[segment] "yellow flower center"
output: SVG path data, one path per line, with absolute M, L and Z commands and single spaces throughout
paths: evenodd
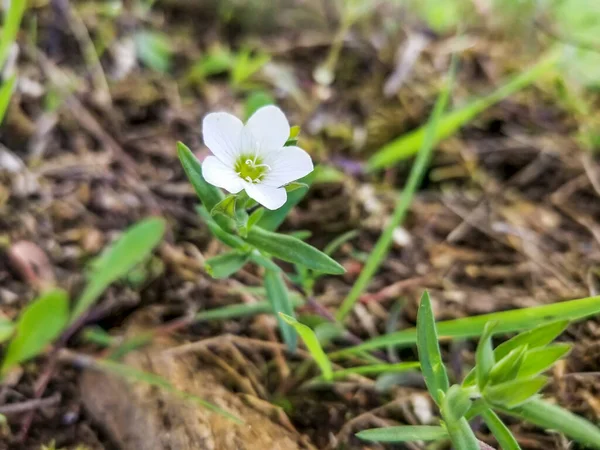
M 251 183 L 258 183 L 262 181 L 266 175 L 271 169 L 269 165 L 263 163 L 263 161 L 261 157 L 250 155 L 240 155 L 236 161 L 234 168 L 235 172 L 243 179 Z

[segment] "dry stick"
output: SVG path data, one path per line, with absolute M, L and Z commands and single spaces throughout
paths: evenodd
M 29 400 L 17 403 L 0 406 L 0 415 L 6 415 L 4 416 L 20 414 L 41 408 L 55 405 L 59 403 L 61 399 L 61 395 L 58 393 L 50 397 L 45 398 L 41 399 L 37 399 Z

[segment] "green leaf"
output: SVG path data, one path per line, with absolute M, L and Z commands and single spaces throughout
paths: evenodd
M 227 217 L 234 219 L 236 214 L 236 201 L 237 199 L 235 195 L 228 195 L 222 200 L 213 207 L 210 213 L 213 217 L 219 214 L 225 215 Z
M 255 249 L 250 254 L 250 260 L 256 264 L 268 270 L 276 272 L 281 272 L 281 268 L 274 262 L 272 260 L 270 257 L 262 255 L 259 251 Z
M 295 351 L 297 344 L 297 340 L 295 332 L 288 324 L 281 315 L 282 312 L 287 316 L 294 317 L 294 309 L 288 295 L 288 291 L 282 276 L 281 271 L 266 270 L 264 276 L 264 281 L 267 297 L 272 307 L 272 311 L 275 315 L 278 321 L 282 337 L 288 348 L 291 352 Z
M 326 254 L 331 256 L 334 253 L 343 245 L 358 236 L 359 234 L 357 230 L 351 230 L 335 238 L 324 248 L 323 252 Z
M 273 309 L 271 303 L 267 301 L 258 301 L 260 302 L 249 304 L 235 304 L 200 312 L 195 317 L 195 321 L 226 320 L 257 315 L 260 314 L 272 313 Z M 299 295 L 291 295 L 289 296 L 292 308 L 295 308 L 304 304 L 304 300 Z
M 332 377 L 333 380 L 342 379 L 352 375 L 363 375 L 361 376 L 378 375 L 388 373 L 400 373 L 420 368 L 420 363 L 416 362 L 402 362 L 400 363 L 382 363 L 337 370 L 333 372 Z
M 251 93 L 245 101 L 244 106 L 244 116 L 247 121 L 256 111 L 262 107 L 269 105 L 275 104 L 275 100 L 271 94 L 267 92 L 262 90 L 258 90 Z
M 202 217 L 210 231 L 216 238 L 233 249 L 239 250 L 242 252 L 248 252 L 253 249 L 237 235 L 227 232 L 216 223 L 208 211 L 202 206 L 198 206 L 197 209 L 198 214 Z
M 206 182 L 202 174 L 202 170 L 200 162 L 186 145 L 181 142 L 177 142 L 177 153 L 183 168 L 196 193 L 207 211 L 211 211 L 224 198 L 224 194 L 216 187 Z M 218 215 L 213 219 L 220 227 L 227 231 L 231 231 L 234 229 L 232 220 L 222 215 Z
M 370 429 L 359 432 L 355 435 L 361 439 L 376 442 L 400 442 L 423 441 L 435 441 L 449 438 L 447 432 L 440 426 L 393 426 L 393 427 Z
M 203 81 L 207 77 L 226 72 L 229 70 L 233 62 L 233 58 L 229 50 L 219 46 L 216 46 L 211 48 L 207 54 L 202 56 L 191 68 L 186 77 L 190 81 L 198 83 Z
M 308 190 L 309 186 L 305 183 L 297 182 L 295 181 L 285 185 L 285 189 L 288 193 L 293 192 L 299 189 Z
M 0 35 L 0 69 L 5 65 L 10 49 L 15 40 L 20 28 L 21 21 L 27 4 L 27 0 L 11 0 L 8 9 L 4 15 L 4 21 Z
M 524 359 L 517 376 L 519 378 L 528 378 L 539 374 L 546 371 L 558 360 L 567 354 L 571 348 L 571 345 L 567 344 L 557 344 L 541 348 L 536 348 L 527 352 L 524 357 Z
M 154 70 L 161 72 L 167 72 L 171 65 L 172 48 L 167 35 L 153 31 L 144 30 L 134 33 L 134 39 L 138 58 L 147 66 Z
M 293 327 L 300 336 L 322 373 L 323 378 L 327 381 L 333 380 L 333 371 L 331 363 L 322 348 L 313 330 L 307 326 L 297 321 L 294 317 L 281 313 L 279 315 L 285 322 Z
M 517 441 L 508 428 L 492 410 L 488 409 L 481 413 L 481 415 L 486 424 L 500 445 L 502 450 L 521 450 Z
M 463 126 L 470 122 L 476 117 L 490 107 L 531 84 L 551 69 L 556 66 L 560 58 L 560 53 L 553 51 L 528 70 L 517 75 L 488 96 L 477 99 L 465 106 L 442 116 L 439 121 L 439 125 L 435 130 L 432 146 L 437 145 L 440 141 L 453 135 Z M 398 138 L 387 144 L 375 153 L 368 162 L 369 171 L 389 167 L 398 162 L 409 158 L 417 154 L 428 138 L 429 131 L 429 123 Z
M 455 422 L 447 421 L 446 423 L 447 431 L 453 444 L 453 448 L 463 450 L 480 450 L 479 443 L 467 420 L 464 417 Z
M 248 233 L 246 241 L 260 250 L 265 252 L 281 260 L 302 265 L 308 268 L 322 272 L 332 274 L 343 274 L 346 270 L 335 261 L 320 251 L 296 238 L 286 235 L 271 232 L 255 226 Z
M 0 88 L 0 124 L 2 123 L 9 105 L 15 85 L 16 81 L 16 75 L 14 75 L 4 82 Z
M 222 408 L 192 394 L 182 391 L 178 389 L 166 379 L 155 374 L 139 370 L 121 363 L 106 359 L 94 359 L 88 356 L 87 364 L 98 369 L 113 373 L 126 379 L 132 382 L 139 382 L 160 388 L 185 400 L 189 401 L 221 415 L 239 424 L 243 424 L 244 421 Z
M 576 415 L 565 409 L 553 404 L 539 399 L 535 398 L 520 406 L 513 409 L 508 409 L 502 408 L 501 411 L 505 413 L 529 422 L 546 430 L 555 430 L 580 443 L 596 449 L 600 449 L 600 429 L 585 419 Z
M 103 251 L 92 271 L 88 275 L 88 282 L 76 303 L 71 318 L 71 323 L 91 307 L 109 285 L 126 275 L 138 264 L 145 260 L 160 242 L 165 231 L 166 223 L 162 218 L 148 218 L 137 223 L 125 231 L 119 239 Z
M 498 346 L 495 350 L 495 355 L 497 359 L 501 359 L 514 349 L 527 344 L 528 349 L 532 349 L 545 346 L 549 344 L 557 338 L 569 325 L 569 320 L 558 320 L 537 327 L 519 334 Z
M 469 338 L 478 336 L 482 334 L 485 324 L 490 321 L 498 321 L 498 327 L 494 330 L 496 334 L 527 330 L 537 326 L 551 324 L 556 327 L 556 320 L 579 320 L 589 316 L 600 314 L 600 296 L 586 298 L 527 308 L 518 309 L 476 316 L 441 322 L 437 324 L 438 332 L 442 339 L 459 338 Z M 417 339 L 417 333 L 415 328 L 388 334 L 368 340 L 362 344 L 330 354 L 330 358 L 334 358 L 389 346 L 407 346 L 415 344 Z M 508 348 L 507 354 L 513 348 Z M 500 359 L 497 354 L 495 359 Z
M 419 359 L 421 364 L 421 368 L 428 390 L 438 405 L 440 404 L 441 398 L 438 391 L 446 392 L 449 387 L 449 383 L 447 373 L 441 356 L 435 322 L 430 299 L 428 292 L 426 290 L 421 298 L 417 316 L 417 344 Z
M 260 53 L 253 55 L 251 50 L 248 48 L 244 48 L 235 56 L 230 74 L 232 87 L 240 88 L 244 87 L 249 78 L 250 78 L 261 69 L 264 65 L 270 61 L 271 56 L 265 53 Z
M 373 277 L 382 263 L 386 258 L 393 241 L 393 237 L 398 226 L 402 224 L 408 212 L 415 194 L 423 181 L 433 152 L 436 133 L 438 128 L 439 120 L 448 104 L 456 73 L 457 57 L 453 56 L 449 72 L 449 80 L 439 95 L 424 132 L 424 137 L 415 162 L 411 169 L 408 179 L 404 188 L 398 196 L 392 216 L 370 254 L 358 278 L 336 313 L 336 320 L 342 322 L 351 311 L 361 295 L 367 288 Z
M 0 317 L 0 343 L 1 343 L 9 339 L 13 334 L 15 329 L 15 325 L 8 319 L 7 319 Z
M 249 216 L 246 228 L 246 236 L 248 231 L 249 230 L 256 224 L 260 221 L 263 216 L 265 212 L 265 208 L 260 208 L 256 210 Z
M 483 393 L 484 398 L 492 404 L 504 407 L 511 409 L 528 401 L 546 385 L 548 378 L 543 376 L 539 376 L 534 378 L 526 379 L 521 378 L 493 386 L 488 386 Z
M 507 355 L 495 364 L 489 375 L 489 382 L 492 384 L 497 384 L 515 379 L 516 378 L 528 348 L 526 344 L 513 350 Z
M 248 261 L 250 257 L 248 254 L 238 253 L 240 252 L 228 252 L 208 259 L 205 263 L 205 269 L 213 278 L 220 279 L 227 278 L 241 269 Z
M 492 338 L 494 328 L 497 326 L 497 322 L 489 322 L 484 326 L 484 331 L 476 351 L 476 366 L 475 368 L 476 372 L 477 384 L 481 392 L 484 389 L 488 381 L 489 374 L 495 363 L 494 351 L 493 351 L 491 338 Z
M 9 369 L 22 362 L 38 355 L 56 338 L 62 333 L 68 322 L 69 315 L 68 308 L 68 295 L 64 290 L 56 289 L 44 293 L 32 302 L 22 311 L 16 326 L 16 332 L 6 351 L 0 373 L 6 373 Z
M 470 398 L 469 393 L 458 385 L 452 385 L 444 396 L 443 396 L 441 409 L 446 420 L 455 422 L 463 418 L 473 404 Z
M 294 206 L 296 206 L 304 197 L 308 191 L 308 189 L 299 189 L 288 194 L 286 203 L 280 208 L 276 210 L 271 210 L 265 211 L 263 217 L 259 220 L 258 225 L 262 228 L 268 231 L 276 231 L 283 222 Z M 307 184 L 309 186 L 313 183 L 316 170 L 297 181 Z

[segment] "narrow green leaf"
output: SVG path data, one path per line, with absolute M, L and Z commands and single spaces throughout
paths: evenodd
M 393 236 L 396 229 L 403 221 L 410 207 L 415 193 L 424 179 L 429 162 L 433 153 L 434 146 L 439 120 L 447 106 L 455 77 L 457 60 L 454 56 L 451 63 L 449 80 L 447 84 L 439 95 L 426 127 L 423 141 L 405 186 L 398 197 L 392 217 L 377 242 L 358 278 L 347 296 L 342 303 L 336 314 L 336 319 L 341 323 L 351 311 L 361 295 L 367 288 L 371 280 L 386 257 L 393 240 Z
M 250 93 L 246 99 L 244 103 L 244 110 L 245 122 L 259 109 L 265 106 L 275 104 L 275 100 L 271 94 L 263 90 L 258 90 Z
M 26 0 L 12 0 L 8 3 L 9 7 L 4 16 L 4 20 L 1 32 L 0 33 L 0 68 L 2 68 L 6 61 L 11 47 L 15 40 L 20 27 L 21 21 L 26 8 L 27 2 Z
M 501 359 L 512 350 L 523 345 L 527 345 L 528 349 L 533 349 L 538 347 L 542 347 L 549 344 L 557 338 L 569 325 L 569 320 L 560 320 L 545 324 L 519 334 L 498 346 L 495 350 L 495 355 L 497 359 Z
M 235 304 L 200 312 L 195 317 L 195 321 L 226 320 L 257 315 L 260 314 L 272 313 L 273 309 L 270 302 L 266 301 L 258 301 L 260 302 L 249 304 Z M 289 297 L 293 308 L 299 307 L 305 303 L 299 295 L 290 295 Z
M 249 217 L 246 229 L 246 236 L 247 234 L 247 230 L 251 229 L 252 227 L 260 221 L 263 216 L 265 212 L 265 208 L 260 208 L 256 210 L 249 216 Z
M 205 263 L 205 269 L 213 278 L 220 279 L 227 278 L 241 269 L 248 261 L 250 257 L 249 255 L 233 251 L 234 252 L 228 252 L 208 259 Z
M 291 352 L 295 351 L 297 344 L 297 338 L 294 331 L 283 318 L 280 313 L 291 317 L 295 316 L 293 307 L 288 295 L 288 291 L 280 271 L 265 270 L 264 282 L 268 300 L 271 304 L 273 313 L 276 317 L 278 321 L 282 337 L 288 348 Z
M 404 362 L 400 363 L 386 363 L 368 365 L 333 371 L 332 380 L 342 379 L 352 375 L 361 375 L 363 376 L 378 375 L 386 373 L 400 373 L 417 369 L 420 367 L 420 363 L 416 362 Z
M 244 252 L 248 252 L 253 249 L 238 236 L 227 231 L 226 231 L 215 222 L 208 211 L 202 206 L 198 206 L 196 210 L 206 224 L 212 234 L 220 241 L 232 248 Z
M 528 70 L 517 75 L 488 96 L 477 99 L 462 108 L 453 111 L 441 117 L 432 137 L 432 147 L 442 140 L 456 133 L 461 127 L 470 122 L 485 110 L 509 96 L 530 85 L 556 65 L 560 58 L 560 53 L 553 51 Z M 370 171 L 390 166 L 402 160 L 408 159 L 418 153 L 428 139 L 431 132 L 428 124 L 410 132 L 387 144 L 374 154 L 367 163 Z
M 256 264 L 268 270 L 276 272 L 281 272 L 281 269 L 270 257 L 262 255 L 258 250 L 253 250 L 250 254 L 250 260 Z
M 446 422 L 447 431 L 453 444 L 453 448 L 463 450 L 480 450 L 479 443 L 467 420 L 463 417 L 456 422 Z
M 333 375 L 333 371 L 331 363 L 322 348 L 313 330 L 307 326 L 297 321 L 294 317 L 281 313 L 278 314 L 285 322 L 293 327 L 300 336 L 322 373 L 323 378 L 327 381 L 332 380 Z
M 456 422 L 465 416 L 471 407 L 473 403 L 470 398 L 469 393 L 458 385 L 452 385 L 444 396 L 442 402 L 441 408 L 443 412 L 443 416 L 449 421 Z
M 557 320 L 577 321 L 589 316 L 600 314 L 600 296 L 586 298 L 527 308 L 518 309 L 441 322 L 437 324 L 438 332 L 442 339 L 459 338 L 469 338 L 478 336 L 482 334 L 485 324 L 490 321 L 498 321 L 498 327 L 494 330 L 496 334 L 508 333 L 525 330 L 541 325 L 550 325 L 557 326 Z M 413 328 L 371 339 L 359 345 L 330 354 L 330 359 L 389 346 L 404 346 L 415 345 L 417 338 L 417 329 Z M 507 347 L 507 354 L 512 348 Z
M 16 82 L 16 75 L 14 75 L 3 82 L 2 86 L 0 88 L 0 124 L 2 123 L 10 102 L 14 89 Z
M 486 424 L 500 445 L 502 450 L 521 450 L 519 445 L 516 439 L 505 424 L 501 420 L 491 409 L 486 409 L 481 415 Z
M 246 241 L 262 251 L 284 261 L 300 264 L 308 268 L 322 272 L 332 274 L 343 274 L 346 270 L 331 258 L 315 248 L 291 236 L 271 232 L 255 226 L 248 233 Z
M 358 236 L 359 234 L 357 230 L 351 230 L 335 238 L 324 248 L 323 252 L 330 256 L 338 250 L 342 245 Z
M 201 164 L 195 156 L 187 146 L 181 142 L 177 142 L 177 153 L 183 168 L 196 193 L 205 209 L 210 212 L 224 198 L 224 194 L 216 187 L 206 182 L 203 176 Z M 218 215 L 213 219 L 220 227 L 227 231 L 232 231 L 234 228 L 232 220 L 222 215 Z
M 495 363 L 494 353 L 491 340 L 494 329 L 497 325 L 497 322 L 489 322 L 485 325 L 483 333 L 476 351 L 476 366 L 475 368 L 476 372 L 477 384 L 481 392 L 484 389 L 488 381 L 489 374 Z
M 126 275 L 138 264 L 145 260 L 160 242 L 165 231 L 166 223 L 162 218 L 149 218 L 139 222 L 125 231 L 120 238 L 106 249 L 98 259 L 92 271 L 88 275 L 88 281 L 76 304 L 70 321 L 74 321 L 91 307 L 109 285 Z
M 559 406 L 553 404 L 539 399 L 535 398 L 520 406 L 513 409 L 500 408 L 502 412 L 527 421 L 546 430 L 554 430 L 560 432 L 579 443 L 596 449 L 600 449 L 600 429 L 588 421 Z
M 192 394 L 179 390 L 166 379 L 155 374 L 139 370 L 122 363 L 106 359 L 94 359 L 88 356 L 88 361 L 89 365 L 101 370 L 116 374 L 132 382 L 139 382 L 160 388 L 185 400 L 190 401 L 209 410 L 219 414 L 239 424 L 243 424 L 244 421 L 222 408 Z
M 546 371 L 555 364 L 555 362 L 567 354 L 571 348 L 571 345 L 567 344 L 556 344 L 549 346 L 540 348 L 536 348 L 527 352 L 524 357 L 524 360 L 518 373 L 518 378 L 528 378 L 539 374 Z
M 488 386 L 483 393 L 484 398 L 492 404 L 508 408 L 513 408 L 527 402 L 545 386 L 547 382 L 547 377 L 541 376 L 528 379 L 518 379 L 492 386 Z
M 421 298 L 417 316 L 417 344 L 419 359 L 421 364 L 421 368 L 428 390 L 438 405 L 442 402 L 437 390 L 440 390 L 445 393 L 449 387 L 449 383 L 447 373 L 441 357 L 435 321 L 429 295 L 426 290 Z
M 435 441 L 449 438 L 447 432 L 440 426 L 393 426 L 395 427 L 380 428 L 365 430 L 357 433 L 356 436 L 361 439 L 376 442 L 400 442 L 423 441 Z
M 9 369 L 22 362 L 38 355 L 56 338 L 62 333 L 68 322 L 68 295 L 64 290 L 56 289 L 44 293 L 32 302 L 22 311 L 16 326 L 15 337 L 10 341 L 0 370 L 0 374 L 6 373 Z
M 276 210 L 271 210 L 265 211 L 263 217 L 259 220 L 258 225 L 262 228 L 268 231 L 274 231 L 278 229 L 292 209 L 295 206 L 302 200 L 308 191 L 308 189 L 299 189 L 288 194 L 286 203 L 280 208 Z M 316 171 L 314 171 L 297 181 L 308 185 L 309 186 L 313 183 Z
M 137 56 L 144 64 L 152 69 L 163 73 L 168 71 L 171 65 L 172 47 L 167 35 L 153 31 L 145 30 L 140 30 L 133 35 Z
M 492 384 L 497 384 L 515 379 L 523 362 L 524 357 L 528 348 L 526 344 L 513 350 L 498 362 L 494 366 L 490 372 L 489 381 Z
M 15 325 L 9 319 L 1 318 L 0 316 L 0 343 L 1 343 L 9 339 L 13 334 L 15 330 Z

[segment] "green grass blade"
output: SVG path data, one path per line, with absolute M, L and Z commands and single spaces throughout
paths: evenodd
M 10 320 L 0 317 L 0 343 L 1 343 L 9 339 L 13 334 L 15 329 L 15 325 Z
M 421 298 L 417 318 L 417 344 L 419 359 L 421 365 L 421 369 L 428 389 L 431 395 L 438 405 L 440 404 L 442 399 L 439 392 L 445 393 L 449 388 L 449 382 L 446 370 L 441 356 L 433 311 L 428 293 L 424 292 Z
M 295 318 L 279 312 L 279 316 L 288 324 L 293 327 L 300 336 L 322 373 L 323 378 L 327 381 L 332 380 L 333 375 L 333 371 L 331 363 L 321 346 L 317 337 L 312 329 L 296 320 Z
M 89 365 L 101 370 L 115 374 L 133 382 L 139 382 L 160 388 L 185 400 L 190 401 L 196 404 L 221 415 L 239 424 L 244 424 L 242 420 L 229 412 L 199 397 L 180 390 L 175 387 L 166 379 L 155 374 L 139 370 L 121 363 L 106 359 L 99 360 L 99 359 L 88 358 Z
M 402 362 L 400 363 L 382 363 L 362 366 L 338 370 L 334 371 L 332 375 L 332 380 L 342 379 L 352 375 L 370 376 L 388 373 L 399 373 L 421 368 L 419 362 Z
M 539 399 L 533 399 L 519 407 L 514 409 L 499 409 L 503 412 L 529 422 L 546 430 L 553 430 L 558 431 L 581 444 L 586 445 L 592 448 L 600 449 L 600 429 L 588 421 L 559 406 L 553 404 Z
M 336 319 L 342 322 L 351 311 L 361 295 L 367 288 L 369 283 L 388 253 L 392 240 L 394 231 L 403 221 L 412 202 L 413 196 L 423 180 L 434 146 L 434 138 L 439 120 L 448 103 L 456 69 L 456 59 L 453 58 L 450 71 L 449 82 L 439 96 L 427 125 L 425 136 L 405 187 L 399 196 L 391 219 L 376 244 L 359 276 L 348 295 L 343 302 L 336 314 Z
M 436 129 L 433 138 L 432 147 L 442 140 L 452 135 L 482 112 L 497 103 L 531 84 L 554 67 L 560 59 L 560 52 L 552 52 L 528 70 L 516 76 L 491 94 L 485 97 L 475 100 L 464 107 L 449 113 L 440 118 L 439 125 Z M 413 157 L 429 138 L 429 124 L 410 132 L 387 144 L 374 154 L 368 162 L 369 171 L 384 168 L 406 159 Z
M 361 439 L 376 442 L 400 442 L 423 441 L 435 441 L 449 438 L 447 432 L 441 426 L 393 426 L 395 427 L 380 428 L 365 430 L 357 433 L 356 436 Z
M 267 301 L 258 301 L 260 302 L 249 304 L 242 304 L 230 305 L 201 312 L 195 315 L 195 321 L 225 320 L 251 316 L 261 314 L 272 313 L 272 305 Z M 293 308 L 299 307 L 305 303 L 299 296 L 290 295 L 289 297 Z
M 0 371 L 0 375 L 6 373 L 9 369 L 22 362 L 38 355 L 56 338 L 62 333 L 68 322 L 69 315 L 68 308 L 68 295 L 64 290 L 56 289 L 44 293 L 28 305 L 21 313 L 15 329 L 15 335 L 8 345 Z
M 268 299 L 271 305 L 273 314 L 275 314 L 278 321 L 281 334 L 284 341 L 291 352 L 295 351 L 297 344 L 297 339 L 295 331 L 290 327 L 281 314 L 282 313 L 287 317 L 293 317 L 295 315 L 293 306 L 290 300 L 288 291 L 280 271 L 265 270 L 264 283 Z
M 5 81 L 0 88 L 0 124 L 2 123 L 9 105 L 15 85 L 16 81 L 16 75 L 14 75 Z
M 487 426 L 494 436 L 503 450 L 521 450 L 521 449 L 517 441 L 508 428 L 492 410 L 488 409 L 481 414 L 481 415 Z
M 27 4 L 27 0 L 11 0 L 8 4 L 10 5 L 5 15 L 5 19 L 0 34 L 0 68 L 4 67 L 10 48 L 15 40 L 20 27 L 21 21 Z
M 88 310 L 110 284 L 125 276 L 138 264 L 145 260 L 161 240 L 165 231 L 166 223 L 162 218 L 150 218 L 141 221 L 126 230 L 118 240 L 107 248 L 96 261 L 88 277 L 88 282 L 75 305 L 71 318 L 72 322 Z
M 480 336 L 486 323 L 490 321 L 498 321 L 498 325 L 494 331 L 495 334 L 509 333 L 528 330 L 537 326 L 565 320 L 576 321 L 592 315 L 600 314 L 600 296 L 586 298 L 533 307 L 500 312 L 441 322 L 437 324 L 438 333 L 441 339 L 464 338 L 470 338 Z M 330 354 L 330 359 L 389 346 L 410 346 L 416 343 L 417 336 L 416 329 L 412 328 L 371 339 L 359 345 Z

